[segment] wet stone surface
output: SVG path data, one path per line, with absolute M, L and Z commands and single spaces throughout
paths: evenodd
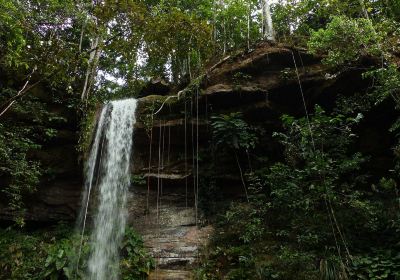
M 192 279 L 192 272 L 196 265 L 199 258 L 199 249 L 206 244 L 212 231 L 212 226 L 202 227 L 196 226 L 196 213 L 193 198 L 189 193 L 186 199 L 186 193 L 172 192 L 167 192 L 157 196 L 157 190 L 151 190 L 147 194 L 147 188 L 134 187 L 130 192 L 128 205 L 129 217 L 129 222 L 143 237 L 146 246 L 156 262 L 156 268 L 148 278 L 163 280 L 172 279 L 176 280 L 185 279 Z M 147 208 L 147 195 L 149 203 Z

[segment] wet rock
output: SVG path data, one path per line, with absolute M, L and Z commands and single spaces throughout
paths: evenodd
M 172 270 L 162 269 L 158 269 L 150 274 L 148 280 L 189 280 L 194 279 L 192 273 L 193 272 L 182 270 Z
M 209 241 L 209 236 L 213 230 L 211 226 L 205 227 L 198 226 L 198 222 L 200 213 L 195 209 L 195 199 L 192 186 L 186 186 L 183 178 L 159 174 L 156 181 L 151 181 L 149 186 L 133 186 L 130 191 L 128 201 L 128 213 L 129 211 L 128 223 L 144 237 L 145 245 L 156 262 L 156 270 L 151 274 L 149 279 L 192 279 L 190 272 L 198 260 L 199 252 L 199 248 L 205 245 Z M 165 184 L 165 180 L 176 180 L 180 183 L 175 182 L 173 188 L 166 188 Z
M 166 95 L 170 92 L 171 88 L 170 84 L 163 79 L 161 78 L 153 78 L 155 79 L 151 79 L 151 81 L 146 84 L 140 92 L 139 97 L 144 97 L 150 95 Z

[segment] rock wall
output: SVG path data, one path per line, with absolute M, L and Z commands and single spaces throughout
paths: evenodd
M 240 111 L 247 122 L 254 126 L 262 128 L 264 132 L 255 151 L 239 159 L 245 168 L 249 162 L 260 156 L 266 156 L 270 161 L 279 160 L 282 156 L 281 146 L 272 138 L 272 133 L 281 129 L 280 117 L 284 114 L 304 116 L 306 107 L 311 114 L 316 103 L 329 112 L 333 109 L 338 96 L 349 96 L 366 91 L 370 85 L 370 81 L 362 79 L 360 71 L 354 69 L 335 74 L 329 73 L 328 69 L 320 63 L 320 59 L 310 55 L 304 50 L 281 46 L 271 46 L 267 44 L 260 44 L 254 51 L 227 58 L 211 68 L 204 76 L 184 90 L 167 97 L 154 94 L 140 99 L 138 117 L 135 133 L 132 173 L 143 176 L 148 180 L 148 184 L 133 187 L 130 214 L 131 224 L 143 234 L 147 245 L 156 259 L 159 270 L 150 279 L 190 279 L 189 272 L 196 264 L 198 247 L 207 242 L 207 237 L 212 231 L 211 227 L 204 228 L 196 226 L 202 223 L 202 216 L 196 202 L 197 189 L 196 180 L 197 146 L 201 157 L 208 152 L 211 138 L 209 123 L 211 115 L 225 114 Z M 377 172 L 385 169 L 392 160 L 392 155 L 387 152 L 394 143 L 392 136 L 387 133 L 388 127 L 396 117 L 396 113 L 383 103 L 366 116 L 360 126 L 356 128 L 360 136 L 356 144 L 358 149 L 367 154 L 373 154 L 375 161 L 367 164 Z M 213 170 L 218 174 L 217 183 L 222 193 L 221 200 L 228 202 L 235 199 L 243 199 L 244 193 L 239 174 L 234 157 L 228 157 Z M 201 169 L 208 163 L 201 161 Z
M 36 137 L 36 143 L 42 147 L 27 154 L 28 158 L 40 162 L 42 173 L 41 179 L 36 192 L 26 198 L 24 202 L 27 209 L 26 214 L 26 221 L 34 224 L 45 223 L 52 223 L 63 220 L 75 220 L 82 184 L 82 165 L 77 148 L 79 135 L 78 124 L 78 115 L 76 111 L 66 106 L 66 100 L 71 100 L 71 96 L 40 84 L 30 91 L 28 96 L 18 102 L 28 102 L 39 108 L 32 108 L 30 113 L 22 113 L 17 110 L 9 110 L 2 118 L 6 120 L 17 121 L 33 129 L 39 136 L 44 128 L 55 132 L 54 137 L 44 138 Z M 0 195 L 0 221 L 12 221 L 12 213 L 8 206 L 8 198 L 4 195 Z M 33 116 L 35 114 L 44 114 L 39 123 Z M 7 184 L 4 179 L 0 177 L 0 188 Z M 65 104 L 60 103 L 64 99 Z
M 200 152 L 209 146 L 211 134 L 209 124 L 210 116 L 240 111 L 249 123 L 263 128 L 265 132 L 255 152 L 278 160 L 281 155 L 279 146 L 272 138 L 272 132 L 281 129 L 280 115 L 287 114 L 298 116 L 304 115 L 303 92 L 308 110 L 312 112 L 314 104 L 318 103 L 326 109 L 331 110 L 338 95 L 348 96 L 366 91 L 370 86 L 370 81 L 362 79 L 360 70 L 355 68 L 332 74 L 321 64 L 320 59 L 309 54 L 304 50 L 286 46 L 263 43 L 250 52 L 243 52 L 236 55 L 227 57 L 209 69 L 206 74 L 182 91 L 165 96 L 165 89 L 147 96 L 140 98 L 134 140 L 134 151 L 132 163 L 132 173 L 150 178 L 149 190 L 154 192 L 160 180 L 165 188 L 177 192 L 188 189 L 189 200 L 193 200 L 193 173 L 196 159 L 192 152 L 197 146 L 197 137 Z M 51 90 L 39 87 L 34 94 L 42 97 L 47 104 L 48 109 L 67 119 L 67 123 L 55 127 L 57 134 L 51 141 L 43 144 L 43 148 L 35 156 L 51 171 L 44 177 L 38 192 L 31 199 L 27 219 L 37 221 L 74 220 L 78 207 L 82 183 L 82 165 L 76 149 L 78 138 L 78 125 L 77 116 L 75 112 L 43 97 Z M 383 170 L 385 165 L 391 161 L 391 155 L 385 152 L 394 141 L 386 131 L 396 113 L 392 110 L 388 110 L 389 106 L 383 104 L 367 115 L 358 129 L 360 136 L 357 145 L 365 152 L 374 154 Z M 219 167 L 219 173 L 227 194 L 240 194 L 240 182 L 234 162 L 229 158 L 225 165 Z M 0 219 L 9 219 L 4 199 L 1 205 Z M 158 87 L 148 87 L 156 91 Z M 151 113 L 157 112 L 152 118 Z
M 280 118 L 284 113 L 302 117 L 305 112 L 304 104 L 311 114 L 316 103 L 329 111 L 333 108 L 338 95 L 347 96 L 365 92 L 371 85 L 369 80 L 362 79 L 360 71 L 355 68 L 332 74 L 321 64 L 320 59 L 309 54 L 305 50 L 263 43 L 251 51 L 228 57 L 210 68 L 205 74 L 182 91 L 165 95 L 165 89 L 140 98 L 134 140 L 132 171 L 134 181 L 145 179 L 139 184 L 134 183 L 130 191 L 129 206 L 129 223 L 142 233 L 158 264 L 157 274 L 164 274 L 163 279 L 187 279 L 187 271 L 195 264 L 198 247 L 205 243 L 213 228 L 197 226 L 203 222 L 201 212 L 196 202 L 196 180 L 197 146 L 200 154 L 209 151 L 211 132 L 209 124 L 210 116 L 240 111 L 247 122 L 265 130 L 256 150 L 240 161 L 245 165 L 258 156 L 266 156 L 271 160 L 278 160 L 281 156 L 281 148 L 272 137 L 272 132 L 281 130 Z M 82 169 L 76 149 L 77 139 L 77 122 L 74 113 L 51 104 L 51 108 L 68 117 L 69 122 L 64 127 L 57 127 L 58 133 L 52 142 L 46 144 L 37 156 L 47 166 L 53 168 L 52 176 L 45 177 L 38 192 L 30 199 L 27 219 L 32 221 L 53 222 L 61 220 L 74 220 L 79 207 L 82 182 Z M 357 146 L 361 151 L 374 156 L 374 172 L 385 171 L 393 156 L 388 152 L 394 140 L 387 130 L 396 115 L 391 106 L 382 104 L 371 111 L 357 128 L 359 136 Z M 234 158 L 227 158 L 215 169 L 222 192 L 221 200 L 228 201 L 243 198 L 243 190 Z M 0 220 L 6 220 L 10 217 L 4 200 L 0 205 Z M 157 87 L 147 87 L 156 91 Z
M 209 124 L 210 116 L 240 111 L 247 122 L 264 130 L 264 134 L 256 150 L 250 155 L 250 159 L 260 155 L 268 156 L 272 160 L 278 160 L 282 156 L 280 147 L 272 137 L 272 133 L 281 129 L 280 117 L 284 114 L 296 116 L 304 116 L 306 107 L 311 114 L 316 103 L 329 112 L 333 109 L 338 96 L 348 96 L 366 92 L 371 85 L 371 81 L 362 78 L 360 70 L 355 68 L 332 74 L 321 62 L 320 59 L 309 54 L 305 50 L 282 46 L 272 46 L 264 42 L 253 51 L 226 58 L 212 68 L 193 85 L 173 96 L 167 97 L 152 95 L 140 99 L 139 108 L 139 121 L 136 125 L 133 172 L 151 177 L 153 181 L 158 179 L 165 180 L 176 189 L 183 184 L 184 177 L 192 181 L 195 169 L 193 151 L 197 144 L 197 129 L 200 153 L 209 146 L 211 138 Z M 397 115 L 389 104 L 383 104 L 371 111 L 357 129 L 360 136 L 356 144 L 364 153 L 373 153 L 383 171 L 393 158 L 388 152 L 394 141 L 387 129 Z M 240 178 L 234 161 L 231 157 L 221 166 L 217 167 L 225 194 L 241 192 Z M 152 112 L 157 112 L 152 119 L 142 117 Z M 159 151 L 163 155 L 160 161 L 158 155 Z M 245 163 L 248 159 L 240 159 Z M 365 64 L 372 63 L 365 60 Z

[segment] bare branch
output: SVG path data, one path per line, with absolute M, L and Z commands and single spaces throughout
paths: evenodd
M 24 85 L 21 90 L 19 90 L 17 94 L 13 97 L 11 98 L 3 105 L 1 110 L 0 117 L 7 112 L 16 101 L 17 100 L 22 97 L 25 93 L 35 85 L 39 82 L 37 82 L 29 87 L 27 87 L 32 76 L 35 71 L 36 71 L 37 67 L 35 66 L 31 73 L 29 74 L 27 79 Z

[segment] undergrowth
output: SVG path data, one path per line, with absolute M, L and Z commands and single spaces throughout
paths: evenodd
M 77 249 L 80 246 L 81 236 L 76 235 L 69 225 L 61 224 L 56 227 L 46 228 L 32 231 L 9 228 L 5 229 L 0 229 L 0 279 L 30 280 L 61 279 L 86 279 L 87 260 L 90 252 L 90 242 L 88 237 L 84 236 L 81 254 L 78 266 L 77 263 L 78 256 Z M 133 229 L 128 228 L 121 249 L 121 255 L 120 266 L 122 279 L 127 280 L 138 280 L 147 279 L 147 276 L 154 265 L 154 261 L 148 254 L 141 238 Z

